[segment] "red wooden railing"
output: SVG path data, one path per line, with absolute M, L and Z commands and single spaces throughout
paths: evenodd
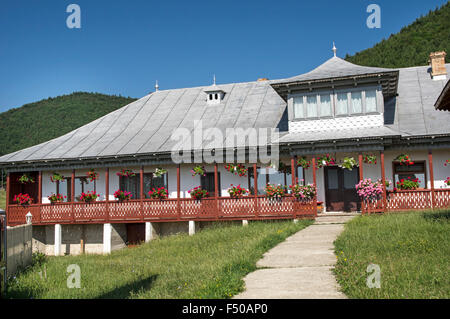
M 386 202 L 386 207 L 384 207 L 383 199 L 370 203 L 364 202 L 363 204 L 365 212 L 369 213 L 382 212 L 390 212 L 412 210 L 420 210 L 436 208 L 446 208 L 450 207 L 450 189 L 421 189 L 417 190 L 387 191 Z
M 251 196 L 237 199 L 228 197 L 206 198 L 199 201 L 194 199 L 136 200 L 122 202 L 112 201 L 99 201 L 87 204 L 79 202 L 71 203 L 43 204 L 36 204 L 24 206 L 18 205 L 11 205 L 7 207 L 8 225 L 17 225 L 26 223 L 25 216 L 29 211 L 32 215 L 32 220 L 34 225 L 57 224 L 68 224 L 107 223 L 121 223 L 149 221 L 172 221 L 195 220 L 210 221 L 214 220 L 271 219 L 314 218 L 317 214 L 317 207 L 314 201 L 306 202 L 300 202 L 291 196 L 284 197 L 280 200 L 272 200 L 262 196 L 255 197 Z

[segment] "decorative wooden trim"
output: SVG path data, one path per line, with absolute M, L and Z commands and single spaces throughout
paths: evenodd
M 109 168 L 107 167 L 105 171 L 105 193 L 106 211 L 106 220 L 109 221 Z
M 381 167 L 381 171 L 383 190 L 383 210 L 386 211 L 387 207 L 387 194 L 386 185 L 385 180 L 386 182 L 385 175 L 385 162 L 384 151 L 381 151 L 380 154 Z M 364 208 L 364 206 L 365 205 L 361 204 L 361 207 Z
M 38 180 L 38 203 L 41 204 L 42 202 L 42 171 L 39 171 Z
M 432 150 L 430 149 L 429 148 L 428 155 L 429 166 L 430 180 L 431 196 L 431 207 L 434 208 L 435 198 L 434 177 L 433 165 L 433 161 Z
M 292 181 L 292 185 L 295 185 L 296 183 L 296 167 L 295 163 L 296 161 L 296 157 L 292 156 L 294 157 L 291 157 L 291 173 Z
M 143 205 L 144 195 L 144 167 L 142 164 L 140 167 L 140 197 L 141 215 L 141 220 L 144 220 L 144 209 Z

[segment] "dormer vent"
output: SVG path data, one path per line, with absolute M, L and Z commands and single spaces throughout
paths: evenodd
M 220 104 L 224 97 L 225 93 L 220 87 L 216 85 L 215 76 L 214 77 L 213 85 L 212 85 L 206 88 L 204 91 L 207 95 L 207 104 L 210 105 L 215 105 Z

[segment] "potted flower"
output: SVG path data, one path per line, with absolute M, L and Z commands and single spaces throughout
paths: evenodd
M 158 178 L 156 177 L 160 177 L 167 173 L 167 170 L 162 168 L 156 168 L 154 174 L 153 172 L 153 177 Z
M 371 164 L 377 164 L 377 159 L 376 155 L 364 155 L 363 160 L 364 163 Z
M 35 181 L 29 174 L 25 173 L 18 179 L 19 184 L 20 183 L 23 184 L 34 183 Z
M 240 184 L 237 186 L 233 186 L 235 185 L 231 184 L 229 189 L 227 190 L 231 198 L 239 198 L 244 196 L 248 194 L 249 192 L 246 188 L 242 188 Z
M 52 183 L 58 182 L 62 182 L 64 180 L 64 176 L 61 174 L 54 172 L 52 176 L 50 178 Z
M 396 161 L 400 162 L 400 165 L 412 165 L 415 163 L 410 159 L 409 155 L 405 154 L 401 154 L 395 158 L 395 162 Z
M 200 187 L 202 186 L 198 186 L 188 191 L 189 195 L 190 193 L 191 198 L 193 198 L 197 200 L 201 200 L 201 199 L 206 197 L 210 194 L 205 190 Z
M 383 191 L 381 180 L 375 181 L 373 181 L 370 178 L 362 180 L 355 186 L 357 193 L 364 202 L 372 202 L 380 199 L 382 195 Z
M 307 161 L 306 159 L 307 158 L 303 156 L 297 159 L 297 165 L 303 167 L 301 168 L 308 169 L 310 167 L 311 161 L 312 160 Z
M 25 206 L 26 205 L 31 205 L 33 200 L 29 195 L 30 194 L 24 194 L 20 193 L 20 194 L 14 196 L 13 201 L 14 202 L 19 205 Z
M 51 203 L 52 204 L 60 202 L 64 202 L 64 199 L 67 197 L 60 194 L 54 194 L 52 193 L 49 197 L 48 195 L 48 199 Z
M 132 193 L 127 191 L 123 191 L 119 189 L 114 193 L 114 197 L 120 202 L 127 201 L 131 199 L 132 197 Z
M 201 176 L 206 176 L 206 171 L 204 167 L 205 166 L 199 165 L 196 166 L 191 169 L 192 176 L 200 175 Z
M 131 170 L 126 169 L 122 169 L 120 172 L 116 173 L 117 176 L 122 177 L 133 177 L 137 175 Z
M 444 166 L 446 166 L 450 165 L 450 159 L 447 159 L 445 163 L 444 162 Z
M 412 179 L 411 177 L 407 177 L 407 179 L 402 179 L 396 183 L 396 188 L 394 188 L 394 191 L 399 190 L 414 190 L 418 188 L 420 184 L 421 181 L 417 178 Z
M 94 191 L 93 191 L 85 193 L 83 192 L 80 197 L 80 200 L 86 202 L 84 203 L 88 203 L 96 201 L 99 196 L 99 194 Z
M 281 201 L 282 198 L 285 193 L 285 189 L 283 186 L 279 185 L 277 185 L 267 184 L 265 188 L 266 196 L 268 198 L 271 200 L 274 200 Z
M 447 179 L 443 182 L 448 186 L 450 186 L 450 177 L 447 177 Z
M 296 184 L 294 185 L 290 185 L 289 188 L 290 188 L 292 193 L 298 201 L 310 201 L 314 199 L 316 195 L 316 189 L 313 184 L 303 185 Z
M 98 173 L 93 169 L 92 169 L 87 172 L 87 177 L 91 182 L 97 180 L 98 178 Z
M 351 170 L 356 166 L 357 166 L 356 160 L 352 157 L 344 157 L 343 162 L 338 166 L 345 169 Z
M 168 197 L 168 190 L 164 187 L 161 187 L 157 188 L 151 188 L 153 189 L 148 192 L 149 197 L 153 199 L 160 199 L 160 200 L 169 198 Z
M 235 164 L 228 164 L 224 166 L 230 173 L 232 173 L 241 177 L 243 177 L 247 176 L 248 170 L 246 167 L 241 164 L 233 165 Z
M 317 168 L 321 168 L 325 166 L 335 165 L 336 163 L 335 159 L 329 154 L 327 154 L 320 157 L 317 157 L 317 162 L 316 166 Z

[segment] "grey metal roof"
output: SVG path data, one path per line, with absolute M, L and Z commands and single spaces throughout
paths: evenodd
M 204 90 L 212 87 L 200 87 L 157 91 L 60 137 L 38 145 L 0 157 L 0 163 L 5 162 L 32 161 L 120 156 L 164 152 L 170 152 L 177 141 L 170 140 L 172 132 L 177 128 L 181 127 L 192 131 L 196 120 L 202 120 L 203 129 L 214 127 L 224 131 L 228 128 L 258 128 L 277 127 L 286 108 L 286 104 L 270 85 L 269 81 L 256 81 L 244 83 L 236 83 L 216 86 L 226 93 L 220 104 L 216 105 L 207 105 L 207 96 Z
M 445 110 L 450 111 L 450 80 L 449 80 L 442 91 L 435 104 L 435 108 L 439 110 Z
M 324 63 L 318 67 L 311 71 L 303 74 L 288 78 L 277 81 L 273 81 L 272 84 L 278 84 L 296 82 L 310 81 L 333 78 L 340 78 L 358 75 L 374 74 L 381 73 L 396 71 L 395 69 L 391 69 L 374 67 L 361 66 L 353 64 L 338 57 L 332 57 Z
M 224 100 L 218 105 L 208 105 L 206 91 L 211 86 L 157 91 L 56 139 L 0 157 L 0 163 L 24 162 L 67 159 L 96 158 L 170 152 L 177 141 L 169 139 L 175 128 L 185 128 L 192 132 L 196 120 L 202 120 L 203 129 L 217 127 L 223 132 L 228 128 L 259 128 L 278 127 L 285 119 L 286 103 L 270 85 L 281 81 L 254 81 L 256 82 L 236 83 L 216 86 L 225 92 Z M 381 127 L 358 130 L 325 131 L 320 133 L 285 134 L 280 138 L 280 142 L 294 142 L 345 139 L 361 137 L 425 135 L 430 134 L 450 134 L 450 112 L 439 112 L 434 107 L 434 103 L 445 85 L 445 81 L 432 81 L 429 72 L 429 66 L 400 69 L 399 73 L 398 96 L 385 100 L 385 127 Z M 354 65 L 338 58 L 333 58 L 315 70 L 297 78 L 327 77 L 347 74 L 351 71 L 359 74 L 390 69 L 359 67 L 355 69 Z M 207 141 L 200 146 L 206 148 L 215 147 Z M 332 70 L 332 65 L 339 66 L 337 70 Z M 446 64 L 447 70 L 450 75 L 450 65 Z
M 446 84 L 446 80 L 432 80 L 430 74 L 430 66 L 420 66 L 400 69 L 398 91 L 398 96 L 389 101 L 385 101 L 385 123 L 392 129 L 402 132 L 402 135 L 421 135 L 444 134 L 450 134 L 450 112 L 441 112 L 435 109 L 434 104 Z M 447 73 L 450 74 L 450 64 L 446 64 Z

